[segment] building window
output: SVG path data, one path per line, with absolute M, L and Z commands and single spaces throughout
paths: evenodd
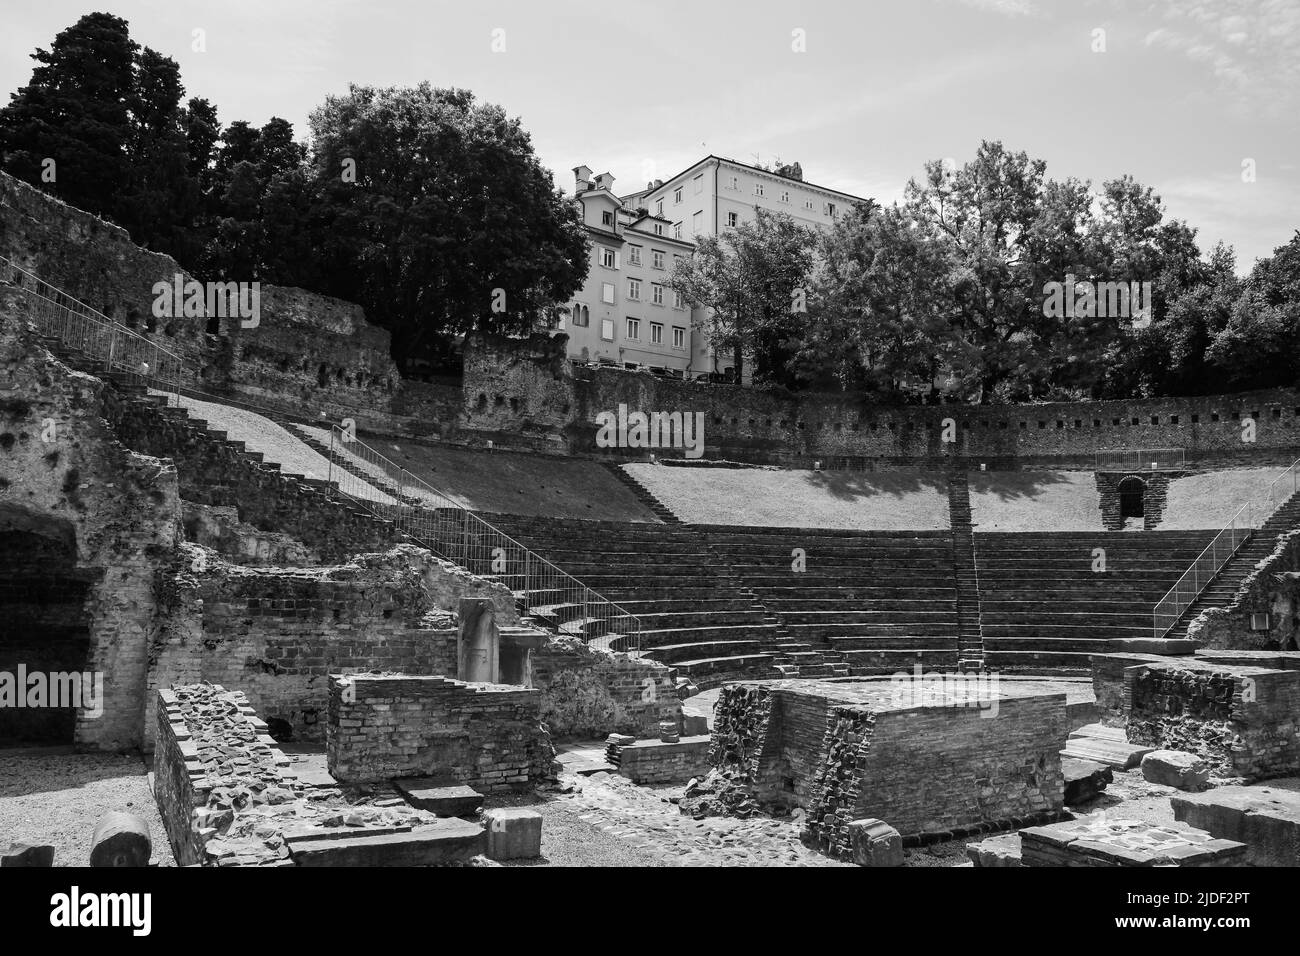
M 613 213 L 609 211 L 602 211 L 602 224 L 608 226 L 613 226 Z
M 631 300 L 640 300 L 640 280 L 636 279 L 629 279 L 628 284 L 628 298 Z
M 730 176 L 729 188 L 733 190 L 738 190 L 739 186 L 738 177 L 734 175 Z
M 664 327 L 662 323 L 656 323 L 652 322 L 650 325 L 650 338 L 651 344 L 663 345 L 663 329 Z
M 615 300 L 615 288 L 613 284 L 605 281 L 602 285 L 602 302 L 609 304 L 614 304 Z
M 601 330 L 601 338 L 606 341 L 614 341 L 614 323 L 612 319 L 602 319 Z
M 679 309 L 684 309 L 685 305 L 684 294 L 679 291 L 674 291 L 674 308 Z
M 783 190 L 780 194 L 780 202 L 784 203 L 788 203 L 790 199 L 790 194 L 788 190 Z
M 656 250 L 652 250 L 652 262 L 653 268 L 661 270 L 665 268 L 665 255 L 663 250 L 654 249 Z
M 674 204 L 679 204 L 682 202 L 683 192 L 682 188 L 678 187 L 674 192 Z
M 674 223 L 674 238 L 678 239 L 682 239 L 682 222 Z
M 617 251 L 606 247 L 601 247 L 601 265 L 606 268 L 617 269 Z
M 639 340 L 639 330 L 640 324 L 639 319 L 631 318 L 626 319 L 627 338 L 635 341 Z
M 655 235 L 663 236 L 664 227 L 662 223 L 654 223 L 654 231 Z
M 727 227 L 735 228 L 738 224 L 738 214 L 735 212 L 727 212 Z
M 764 184 L 756 183 L 754 187 L 754 195 L 758 197 L 764 197 Z
M 694 182 L 695 186 L 694 191 L 696 195 L 701 194 L 703 190 L 704 180 L 703 174 L 694 178 Z
M 656 216 L 663 216 L 663 199 L 656 200 Z
M 634 245 L 629 247 L 629 264 L 638 266 L 641 265 L 641 247 Z
M 672 330 L 672 347 L 676 349 L 685 349 L 685 327 L 674 326 Z
M 663 304 L 663 285 L 656 283 L 652 283 L 652 304 L 662 306 Z
M 815 208 L 813 200 L 806 200 L 804 204 L 804 208 L 811 211 Z
M 576 327 L 585 327 L 589 326 L 589 310 L 585 305 L 578 304 L 573 307 L 572 312 L 572 325 Z
M 828 201 L 825 205 L 825 211 L 826 215 L 832 218 L 836 216 L 837 209 L 835 204 Z
M 702 211 L 696 211 L 693 215 L 693 232 L 697 234 L 702 231 Z

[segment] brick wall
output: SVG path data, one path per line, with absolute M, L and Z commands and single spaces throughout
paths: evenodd
M 329 772 L 342 782 L 362 782 L 414 776 L 436 776 L 466 784 L 485 793 L 527 789 L 555 777 L 553 744 L 540 715 L 540 692 L 510 685 L 472 684 L 441 677 L 359 675 L 348 677 L 330 676 L 327 739 Z
M 673 669 L 657 662 L 592 648 L 575 638 L 552 639 L 532 653 L 532 685 L 541 692 L 540 714 L 556 739 L 577 739 L 602 737 L 610 733 L 644 736 L 657 735 L 660 721 L 679 722 L 682 708 L 673 677 Z
M 158 627 L 156 583 L 158 571 L 170 561 L 179 536 L 180 508 L 175 470 L 160 461 L 125 449 L 105 424 L 104 386 L 98 380 L 72 372 L 40 346 L 27 324 L 28 298 L 10 287 L 0 285 L 0 527 L 56 538 L 75 562 L 67 574 L 88 582 L 83 619 L 90 638 L 86 669 L 104 675 L 103 715 L 77 714 L 75 741 L 91 748 L 122 749 L 138 746 L 142 735 L 148 649 Z
M 269 724 L 287 723 L 295 740 L 324 740 L 328 692 L 327 675 L 368 671 L 398 672 L 419 675 L 456 675 L 457 626 L 449 617 L 432 612 L 454 607 L 460 596 L 496 596 L 502 587 L 479 580 L 415 547 L 404 545 L 385 553 L 359 556 L 347 565 L 322 568 L 253 568 L 230 565 L 187 544 L 174 571 L 162 634 L 151 649 L 149 683 L 151 689 L 207 681 L 240 689 Z
M 659 740 L 646 740 L 615 748 L 613 758 L 621 775 L 639 784 L 685 783 L 693 777 L 703 777 L 711 767 L 709 760 L 711 736 L 682 737 L 678 742 L 670 743 Z

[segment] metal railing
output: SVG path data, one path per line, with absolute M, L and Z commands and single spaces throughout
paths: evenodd
M 1120 449 L 1099 451 L 1095 454 L 1094 468 L 1099 471 L 1144 471 L 1182 469 L 1186 466 L 1186 453 L 1184 448 L 1154 448 L 1129 450 Z
M 422 546 L 478 576 L 505 584 L 515 595 L 522 611 L 563 635 L 578 637 L 591 646 L 635 654 L 640 652 L 641 620 L 478 516 L 339 426 L 331 426 L 329 445 L 329 486 L 378 516 L 393 521 L 398 530 Z M 391 504 L 375 500 L 374 488 L 389 496 Z
M 184 377 L 185 362 L 178 354 L 133 331 L 21 268 L 5 257 L 0 257 L 0 282 L 14 286 L 26 295 L 29 317 L 43 336 L 58 339 L 65 349 L 80 354 L 135 383 L 149 386 L 166 395 L 169 404 L 174 404 Z
M 1173 629 L 1232 557 L 1275 512 L 1300 489 L 1300 458 L 1271 482 L 1267 491 L 1256 499 L 1248 500 L 1239 508 L 1227 526 L 1223 528 L 1170 589 L 1153 608 L 1153 635 L 1159 639 Z
M 640 650 L 640 620 L 495 528 L 441 492 L 357 440 L 341 441 L 342 429 L 332 425 L 327 483 L 336 484 L 339 492 L 372 513 L 393 520 L 399 529 L 424 546 L 473 573 L 507 584 L 515 592 L 526 612 L 561 634 L 583 638 L 588 644 L 634 653 Z M 58 339 L 62 346 L 134 384 L 141 384 L 162 394 L 168 405 L 181 405 L 181 394 L 204 395 L 182 385 L 199 377 L 186 375 L 186 363 L 180 355 L 131 330 L 0 256 L 0 281 L 23 291 L 29 305 L 29 316 L 42 336 Z M 243 407 L 275 420 L 279 413 L 256 405 L 219 396 L 202 396 L 214 402 Z M 372 476 L 373 482 L 362 480 L 351 468 Z

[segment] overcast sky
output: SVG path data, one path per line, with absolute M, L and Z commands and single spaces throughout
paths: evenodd
M 1197 226 L 1203 250 L 1221 239 L 1237 247 L 1240 271 L 1288 240 L 1300 225 L 1300 0 L 1224 0 L 1215 3 L 1015 0 L 653 0 L 500 0 L 383 2 L 378 0 L 262 0 L 99 2 L 6 3 L 0 89 L 10 93 L 30 78 L 30 53 L 84 13 L 102 9 L 127 18 L 134 39 L 178 60 L 188 93 L 213 100 L 223 122 L 285 116 L 304 137 L 306 116 L 328 93 L 345 91 L 348 84 L 460 86 L 520 117 L 559 185 L 572 190 L 571 166 L 613 172 L 618 192 L 639 189 L 649 177 L 667 178 L 710 152 L 747 162 L 799 161 L 809 181 L 890 203 L 927 158 L 967 160 L 986 137 L 1047 161 L 1049 176 L 1086 178 L 1096 184 L 1128 172 L 1160 192 L 1172 214 Z M 206 33 L 206 53 L 190 49 L 195 28 Z M 1256 182 L 1243 183 L 1242 162 L 1255 160 Z M 792 50 L 795 30 L 803 31 L 805 52 Z

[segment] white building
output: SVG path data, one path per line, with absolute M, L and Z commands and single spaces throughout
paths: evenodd
M 570 335 L 569 355 L 576 360 L 664 368 L 692 377 L 707 373 L 726 373 L 733 367 L 733 356 L 714 351 L 703 328 L 703 310 L 690 310 L 667 287 L 658 291 L 670 273 L 674 256 L 690 256 L 698 236 L 715 236 L 755 218 L 757 208 L 787 214 L 802 225 L 824 230 L 852 206 L 869 200 L 803 181 L 798 163 L 773 171 L 710 155 L 668 180 L 653 181 L 642 191 L 619 198 L 612 193 L 613 177 L 606 173 L 592 179 L 589 167 L 575 168 L 575 193 L 582 206 L 584 222 L 592 242 L 592 265 L 586 284 L 570 306 L 570 318 L 563 326 Z

